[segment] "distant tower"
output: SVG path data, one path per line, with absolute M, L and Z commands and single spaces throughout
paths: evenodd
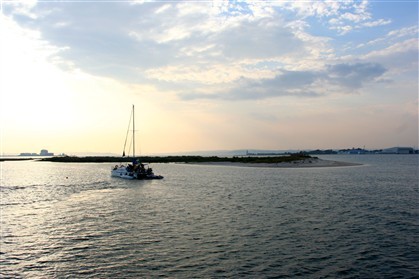
M 40 156 L 54 156 L 54 153 L 49 153 L 48 150 L 44 149 L 43 148 L 40 152 Z

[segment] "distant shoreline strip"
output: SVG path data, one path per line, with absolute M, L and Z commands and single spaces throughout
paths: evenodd
M 291 154 L 293 155 L 269 157 L 235 157 L 229 158 L 213 156 L 212 157 L 192 156 L 176 156 L 154 157 L 140 157 L 138 158 L 140 162 L 154 163 L 177 163 L 197 165 L 220 166 L 254 167 L 277 168 L 299 168 L 322 167 L 336 167 L 359 166 L 363 164 L 336 161 L 320 159 L 316 157 L 312 157 L 308 155 L 300 154 Z M 0 158 L 0 162 L 9 161 L 28 161 L 49 162 L 72 163 L 127 163 L 132 162 L 133 158 L 125 157 L 87 157 L 65 156 L 64 157 L 34 158 Z
M 270 168 L 313 168 L 320 167 L 318 168 L 329 167 L 344 167 L 361 166 L 364 164 L 327 160 L 319 159 L 315 159 L 310 162 L 304 161 L 299 161 L 279 163 L 252 163 L 230 162 L 213 162 L 191 163 L 186 163 L 191 165 L 214 166 L 223 166 L 244 167 Z

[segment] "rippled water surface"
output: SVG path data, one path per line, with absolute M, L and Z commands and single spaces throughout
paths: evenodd
M 36 162 L 2 162 L 1 201 L 1 241 L 0 276 L 20 278 L 58 278 L 91 277 L 95 278 L 160 277 L 188 278 L 241 277 L 378 278 L 419 278 L 419 270 L 418 155 L 362 155 L 323 157 L 328 159 L 361 163 L 365 165 L 354 167 L 289 169 L 206 166 L 175 164 L 153 164 L 155 172 L 163 175 L 166 179 L 151 181 L 128 181 L 110 177 L 111 164 L 83 164 Z

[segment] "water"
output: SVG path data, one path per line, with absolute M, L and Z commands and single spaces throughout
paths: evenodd
M 174 164 L 153 164 L 155 173 L 165 176 L 164 180 L 146 181 L 128 181 L 110 177 L 111 164 L 80 164 L 37 162 L 2 162 L 1 203 L 1 240 L 0 277 L 27 278 L 129 278 L 154 277 L 189 278 L 244 278 L 295 277 L 324 278 L 419 278 L 419 254 L 418 250 L 419 216 L 418 155 L 354 155 L 323 157 L 335 160 L 364 163 L 358 167 L 284 169 L 205 166 Z

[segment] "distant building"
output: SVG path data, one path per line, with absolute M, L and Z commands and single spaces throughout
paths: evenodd
M 338 154 L 352 154 L 350 155 L 357 154 L 364 154 L 368 153 L 367 150 L 359 148 L 353 148 L 351 149 L 345 149 L 339 150 Z
M 19 156 L 40 156 L 38 154 L 34 153 L 20 153 Z
M 414 152 L 413 148 L 407 147 L 395 147 L 391 148 L 383 149 L 382 152 L 384 154 L 414 154 Z
M 48 150 L 44 149 L 43 148 L 40 152 L 40 156 L 54 156 L 54 153 L 49 153 Z

